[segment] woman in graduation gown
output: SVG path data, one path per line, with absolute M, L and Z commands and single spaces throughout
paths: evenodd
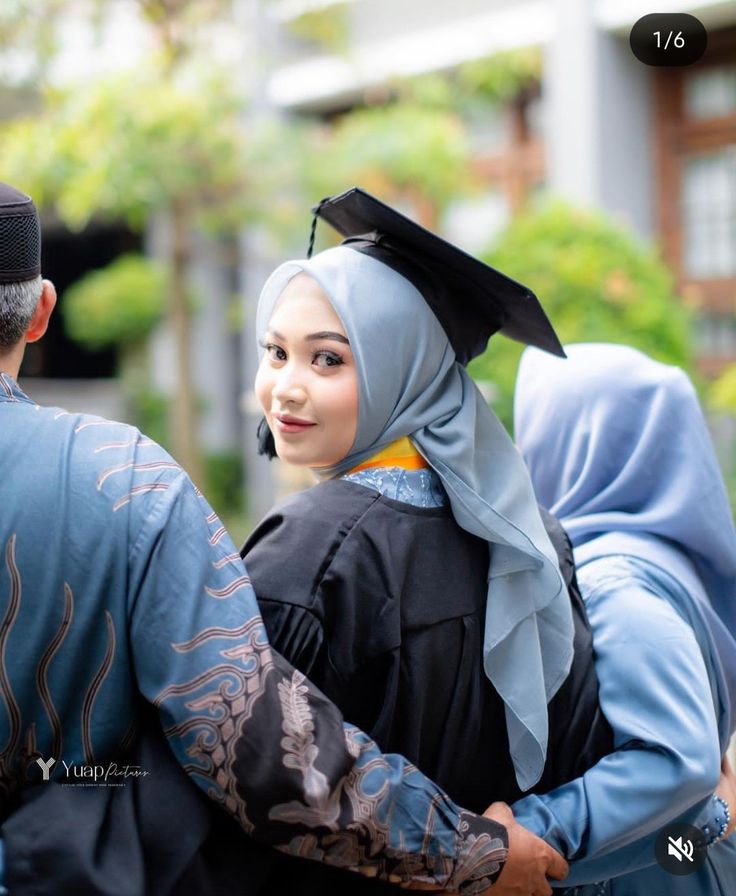
M 685 374 L 624 345 L 569 345 L 564 363 L 532 349 L 522 357 L 516 392 L 515 433 L 540 500 L 560 518 L 572 538 L 580 583 L 594 635 L 601 705 L 611 724 L 617 750 L 579 778 L 546 795 L 526 797 L 514 806 L 516 818 L 572 860 L 568 884 L 618 875 L 603 888 L 581 889 L 581 896 L 601 891 L 616 896 L 732 896 L 736 891 L 736 837 L 725 838 L 734 829 L 734 777 L 727 764 L 715 795 L 708 794 L 685 819 L 698 830 L 689 835 L 708 850 L 703 865 L 689 874 L 676 877 L 655 864 L 654 842 L 665 823 L 681 816 L 702 793 L 699 782 L 716 771 L 736 725 L 736 534 L 720 471 L 694 389 Z
M 242 550 L 272 643 L 387 750 L 405 753 L 464 805 L 481 808 L 492 798 L 512 801 L 531 788 L 540 793 L 578 776 L 610 747 L 608 727 L 599 713 L 589 636 L 583 617 L 574 613 L 524 465 L 505 430 L 490 410 L 463 367 L 497 329 L 559 353 L 559 344 L 535 298 L 526 289 L 425 231 L 361 191 L 353 190 L 321 205 L 318 213 L 347 237 L 343 245 L 277 268 L 262 291 L 256 316 L 262 356 L 255 387 L 280 458 L 313 469 L 320 483 L 280 503 L 258 526 Z M 338 872 L 283 861 L 274 872 L 270 892 L 329 893 L 375 891 L 385 885 L 343 879 Z

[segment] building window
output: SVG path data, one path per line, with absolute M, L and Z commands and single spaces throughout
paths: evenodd
M 736 114 L 736 65 L 724 65 L 688 72 L 685 80 L 684 101 L 686 116 L 694 120 L 703 120 Z
M 690 279 L 736 277 L 736 145 L 719 151 L 685 160 L 683 175 L 683 203 L 682 207 L 684 272 Z
M 717 374 L 728 363 L 736 361 L 734 326 L 736 303 L 736 63 L 736 28 L 710 33 L 707 52 L 702 61 L 690 69 L 664 68 L 654 72 L 655 100 L 655 169 L 657 173 L 657 210 L 659 235 L 666 260 L 676 274 L 680 291 L 697 305 L 702 316 L 698 339 L 698 363 L 704 374 Z
M 702 356 L 714 359 L 724 359 L 729 360 L 736 357 L 736 320 L 733 315 L 720 315 L 704 313 L 697 316 L 695 327 L 696 345 L 698 353 Z

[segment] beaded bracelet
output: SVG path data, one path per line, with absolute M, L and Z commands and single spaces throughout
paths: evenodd
M 728 803 L 722 798 L 716 794 L 713 794 L 713 799 L 716 804 L 721 804 L 723 818 L 720 814 L 715 815 L 715 820 L 719 827 L 718 833 L 713 834 L 711 838 L 707 843 L 708 848 L 712 846 L 724 839 L 731 820 Z M 707 836 L 710 832 L 709 828 L 705 827 L 704 830 Z

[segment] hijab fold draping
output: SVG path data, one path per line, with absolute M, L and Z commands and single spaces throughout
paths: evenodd
M 718 463 L 695 391 L 684 371 L 659 363 L 626 345 L 584 344 L 565 347 L 568 359 L 562 362 L 534 349 L 527 349 L 520 365 L 515 402 L 515 428 L 518 446 L 528 464 L 540 502 L 559 518 L 572 539 L 578 566 L 605 556 L 624 554 L 655 564 L 683 587 L 689 596 L 685 606 L 676 587 L 669 597 L 693 627 L 708 652 L 723 748 L 736 724 L 736 531 Z
M 557 556 L 543 526 L 526 468 L 505 429 L 493 414 L 463 367 L 457 362 L 444 331 L 419 292 L 409 281 L 376 259 L 346 247 L 336 247 L 307 260 L 288 262 L 272 273 L 260 296 L 257 317 L 257 333 L 264 334 L 277 300 L 290 279 L 302 271 L 312 277 L 326 293 L 345 327 L 359 375 L 359 417 L 356 438 L 350 453 L 334 467 L 315 471 L 323 479 L 342 475 L 395 440 L 407 434 L 443 482 L 457 524 L 490 543 L 489 584 L 483 656 L 485 672 L 505 703 L 510 747 L 519 786 L 525 791 L 540 779 L 546 755 L 548 732 L 547 704 L 567 677 L 572 660 L 573 625 L 568 595 L 559 570 Z

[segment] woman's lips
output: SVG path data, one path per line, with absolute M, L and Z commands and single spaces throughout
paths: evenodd
M 274 419 L 278 430 L 283 433 L 296 433 L 303 432 L 316 424 L 315 423 L 288 415 L 275 415 Z

